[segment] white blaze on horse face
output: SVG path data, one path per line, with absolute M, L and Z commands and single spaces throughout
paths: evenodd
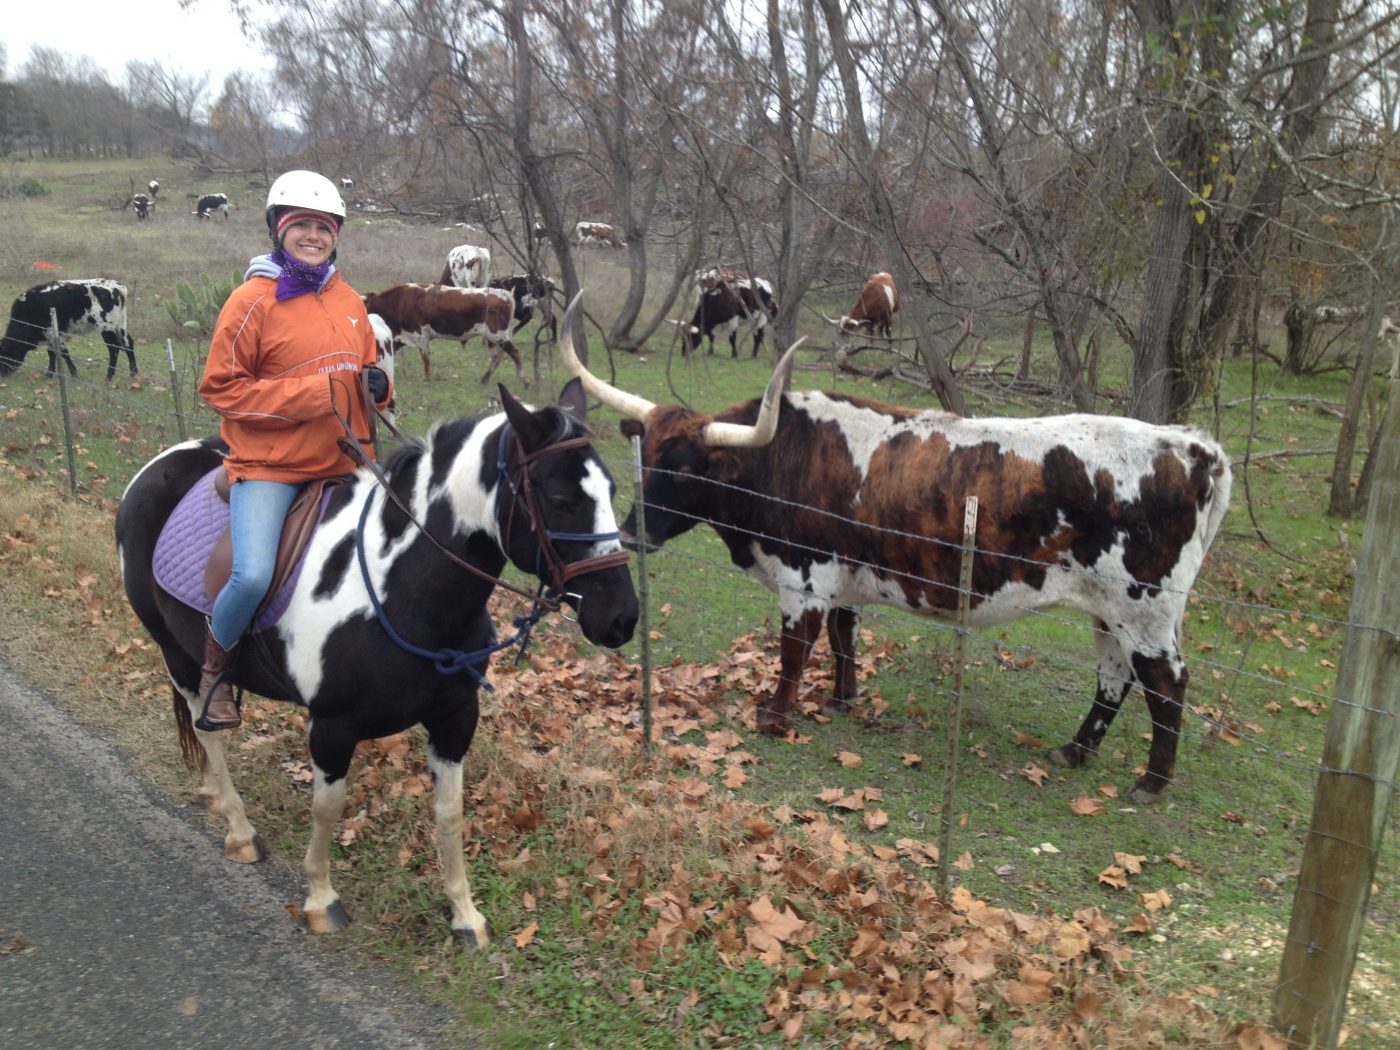
M 601 465 L 596 459 L 589 458 L 581 486 L 584 493 L 594 500 L 595 511 L 593 531 L 596 535 L 618 533 L 618 526 L 611 500 L 611 485 Z M 620 538 L 595 543 L 591 554 L 595 556 L 621 549 Z

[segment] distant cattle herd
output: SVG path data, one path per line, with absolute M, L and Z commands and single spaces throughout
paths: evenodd
M 489 379 L 503 358 L 509 355 L 519 373 L 523 365 L 512 338 L 539 313 L 541 325 L 535 340 L 557 338 L 554 302 L 559 291 L 554 280 L 542 273 L 520 272 L 494 277 L 491 250 L 483 245 L 462 244 L 450 249 L 435 284 L 405 282 L 365 296 L 384 359 L 392 368 L 392 355 L 404 345 L 418 347 L 426 376 L 430 375 L 430 341 L 444 338 L 464 342 L 478 334 L 492 351 L 483 382 Z M 126 325 L 126 288 L 114 281 L 79 280 L 50 282 L 30 288 L 15 300 L 5 340 L 0 347 L 0 376 L 14 370 L 30 350 L 45 340 L 57 316 L 57 338 L 50 353 L 50 375 L 59 356 L 73 369 L 63 336 L 98 331 L 109 348 L 108 379 L 114 375 L 118 353 L 126 353 L 133 377 L 136 373 L 131 338 Z M 741 337 L 750 357 L 760 355 L 768 326 L 778 317 L 779 303 L 772 281 L 741 270 L 712 266 L 695 271 L 695 305 L 688 319 L 676 319 L 682 355 L 691 355 L 703 344 L 712 355 L 716 340 L 728 341 L 731 357 L 739 357 Z M 868 345 L 892 342 L 901 297 L 890 272 L 869 274 L 849 308 L 838 318 L 822 315 L 835 328 L 837 359 L 841 362 L 858 338 Z M 576 249 L 624 249 L 628 245 L 619 228 L 599 220 L 578 220 L 569 238 Z M 190 194 L 195 220 L 229 219 L 233 204 L 225 191 Z M 154 218 L 161 195 L 160 181 L 151 178 L 142 192 L 131 191 L 125 205 L 140 223 Z M 1400 325 L 1384 317 L 1378 335 L 1390 352 L 1392 374 L 1400 374 Z M 1359 316 L 1356 307 L 1319 306 L 1315 312 L 1318 323 L 1347 323 Z M 544 241 L 546 232 L 537 221 L 532 227 L 532 241 Z M 341 176 L 338 183 L 346 194 L 355 187 L 354 178 Z M 480 234 L 475 228 L 458 222 L 465 233 Z M 56 315 L 46 304 L 62 302 Z

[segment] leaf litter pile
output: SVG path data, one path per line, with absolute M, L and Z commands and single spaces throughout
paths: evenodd
M 851 821 L 870 832 L 884 825 L 878 787 L 820 792 L 806 810 L 738 798 L 756 756 L 744 746 L 755 717 L 748 697 L 772 686 L 777 656 L 747 635 L 711 666 L 677 663 L 653 672 L 653 753 L 642 753 L 640 670 L 615 653 L 580 653 L 575 636 L 543 628 L 522 665 L 497 657 L 469 765 L 466 847 L 477 863 L 478 897 L 498 932 L 527 959 L 551 936 L 540 921 L 545 901 L 564 901 L 583 918 L 569 929 L 630 974 L 612 993 L 658 1023 L 694 1028 L 709 989 L 678 984 L 672 967 L 701 945 L 732 972 L 760 966 L 768 976 L 761 1016 L 747 1018 L 744 1032 L 714 1020 L 697 1032 L 712 1046 L 768 1040 L 862 1048 L 908 1045 L 919 1048 L 1153 1046 L 1170 1030 L 1174 1046 L 1284 1047 L 1263 1025 L 1229 1026 L 1187 994 L 1160 991 L 1133 964 L 1126 936 L 1153 928 L 1144 914 L 1124 928 L 1092 906 L 1065 915 L 1020 913 L 981 901 L 959 886 L 943 902 L 934 888 L 937 844 L 909 839 L 872 846 L 853 841 Z M 432 827 L 418 800 L 432 791 L 421 742 L 403 735 L 362 744 L 339 842 L 392 842 L 393 859 L 430 882 L 437 877 Z M 303 717 L 283 704 L 258 703 L 242 746 L 255 753 L 279 736 L 299 747 Z M 580 875 L 569 879 L 533 852 L 543 833 L 554 851 L 579 857 Z M 480 885 L 491 867 L 510 876 L 519 899 L 492 898 Z M 299 749 L 282 766 L 293 781 L 310 781 L 311 771 Z M 440 916 L 406 916 L 400 903 L 379 917 L 391 921 L 436 921 Z M 837 761 L 858 765 L 859 757 L 843 751 Z M 1139 859 L 1123 857 L 1124 880 Z
M 744 746 L 755 729 L 752 696 L 773 686 L 775 642 L 745 635 L 713 665 L 677 663 L 652 671 L 653 750 L 643 754 L 639 669 L 615 653 L 580 652 L 575 635 L 541 628 L 522 665 L 497 656 L 469 764 L 466 841 L 480 904 L 493 921 L 498 941 L 519 953 L 505 967 L 522 970 L 553 935 L 601 964 L 613 995 L 634 1014 L 717 1046 L 754 1044 L 938 1048 L 1238 1047 L 1242 1050 L 1281 1050 L 1287 1045 L 1260 1023 L 1230 1024 L 1185 991 L 1164 990 L 1134 960 L 1127 938 L 1152 929 L 1147 913 L 1171 902 L 1140 897 L 1145 913 L 1123 926 L 1094 908 L 1030 914 L 994 906 L 958 886 L 942 901 L 935 888 L 938 845 L 908 838 L 880 844 L 869 836 L 884 826 L 879 787 L 822 790 L 804 810 L 739 797 L 757 756 Z M 357 903 L 357 918 L 395 926 L 424 944 L 422 970 L 434 966 L 450 981 L 451 953 L 426 950 L 444 931 L 433 830 L 422 802 L 432 789 L 419 732 L 363 743 L 358 752 L 339 838 L 342 891 L 371 892 L 355 874 L 362 850 L 378 850 L 421 885 L 412 897 Z M 83 630 L 103 633 L 109 673 L 125 694 L 155 705 L 169 695 L 156 651 L 125 608 L 113 578 L 102 568 L 48 588 L 44 598 L 75 606 Z M 305 820 L 305 714 L 287 705 L 250 698 L 236 745 L 250 768 L 270 770 L 281 788 L 248 797 L 263 819 Z M 760 1005 L 742 1017 L 716 1018 L 705 1010 L 717 972 L 762 976 Z M 10 531 L 4 561 L 29 560 L 42 529 Z M 1123 887 L 1143 858 L 1124 854 L 1099 879 Z M 576 919 L 565 931 L 543 919 L 550 903 L 565 903 Z M 696 980 L 682 962 L 697 950 L 716 962 Z M 536 854 L 546 840 L 548 851 L 574 860 L 569 869 Z M 862 674 L 889 652 L 874 643 Z M 859 755 L 840 752 L 842 766 L 859 766 Z M 485 886 L 510 885 L 510 900 Z

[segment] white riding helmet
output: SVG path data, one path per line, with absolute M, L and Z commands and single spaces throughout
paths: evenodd
M 343 224 L 346 214 L 345 206 L 338 190 L 328 178 L 315 172 L 307 170 L 292 170 L 281 175 L 270 185 L 265 210 L 265 218 L 270 231 L 274 228 L 276 210 L 284 208 L 305 208 L 333 215 Z

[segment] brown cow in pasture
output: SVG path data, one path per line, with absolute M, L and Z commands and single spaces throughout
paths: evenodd
M 377 293 L 363 295 L 368 313 L 379 315 L 389 330 L 394 345 L 416 345 L 422 357 L 425 379 L 430 376 L 429 342 L 434 338 L 452 339 L 464 344 L 473 336 L 480 335 L 491 349 L 490 363 L 480 382 L 487 382 L 505 354 L 513 360 L 519 378 L 524 379 L 521 359 L 510 338 L 515 302 L 510 292 L 496 289 L 467 289 L 435 285 L 399 284 Z
M 575 241 L 577 246 L 581 248 L 586 245 L 595 245 L 603 247 L 618 248 L 625 246 L 625 242 L 619 240 L 616 230 L 612 225 L 597 222 L 581 221 L 576 224 L 575 231 Z
M 850 310 L 838 320 L 828 317 L 827 321 L 838 327 L 843 344 L 849 343 L 851 337 L 860 332 L 872 335 L 892 336 L 893 317 L 899 310 L 899 295 L 891 275 L 885 271 L 870 275 Z

